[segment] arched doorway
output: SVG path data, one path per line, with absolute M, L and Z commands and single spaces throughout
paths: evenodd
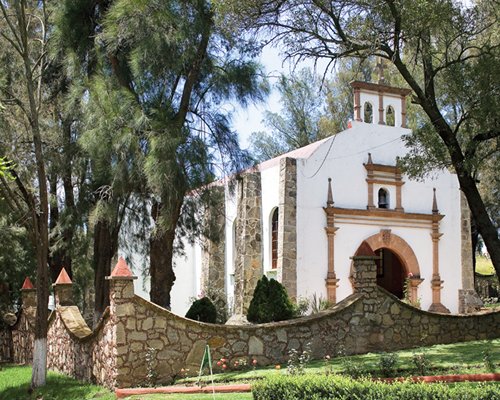
M 389 292 L 401 299 L 404 297 L 404 283 L 405 279 L 408 274 L 403 262 L 396 253 L 387 248 L 380 248 L 375 251 L 375 254 L 380 258 L 376 260 L 377 270 L 377 284 Z
M 399 236 L 392 233 L 390 229 L 382 229 L 379 233 L 371 236 L 364 240 L 358 249 L 366 243 L 378 257 L 382 254 L 382 261 L 377 264 L 377 283 L 384 288 L 398 297 L 403 298 L 403 290 L 405 279 L 410 276 L 410 301 L 414 302 L 418 302 L 418 286 L 424 281 L 420 277 L 420 270 L 418 262 L 414 252 L 407 242 Z M 394 280 L 389 284 L 390 279 L 389 276 L 393 276 Z M 379 275 L 384 274 L 388 274 L 385 278 Z

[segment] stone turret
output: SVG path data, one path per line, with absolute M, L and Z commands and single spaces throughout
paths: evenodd
M 56 281 L 53 285 L 55 294 L 56 307 L 61 306 L 69 306 L 74 305 L 73 292 L 73 285 L 71 280 L 64 267 L 63 267 Z
M 31 308 L 36 309 L 36 303 L 37 305 L 36 296 L 36 290 L 33 285 L 29 277 L 26 277 L 22 287 L 21 290 L 22 306 L 23 310 L 27 310 Z

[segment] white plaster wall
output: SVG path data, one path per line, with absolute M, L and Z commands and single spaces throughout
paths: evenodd
M 235 250 L 234 246 L 235 242 L 235 221 L 237 213 L 237 200 L 239 187 L 235 187 L 231 189 L 226 184 L 225 189 L 225 216 L 226 220 L 225 231 L 225 274 L 227 301 L 231 310 L 234 304 L 234 293 L 235 283 L 234 279 L 235 263 Z
M 400 139 L 400 135 L 411 132 L 407 129 L 354 122 L 352 128 L 340 133 L 325 143 L 307 160 L 298 160 L 297 237 L 297 279 L 299 296 L 310 296 L 314 293 L 326 296 L 325 281 L 327 270 L 327 240 L 325 231 L 326 217 L 323 208 L 326 204 L 328 183 L 328 177 L 332 178 L 333 196 L 336 207 L 367 209 L 367 196 L 366 170 L 362 164 L 367 162 L 367 153 L 371 152 L 373 162 L 377 164 L 395 165 L 396 157 L 404 155 L 407 151 Z M 402 177 L 405 182 L 402 188 L 402 204 L 406 212 L 431 213 L 433 187 L 437 189 L 438 208 L 445 215 L 440 228 L 443 235 L 440 241 L 440 274 L 445 282 L 441 301 L 453 312 L 457 312 L 458 290 L 460 286 L 460 214 L 458 184 L 455 176 L 446 171 L 435 174 L 435 179 L 422 182 L 409 181 L 407 177 Z M 404 224 L 378 223 L 374 224 L 362 223 L 351 224 L 339 221 L 335 224 L 339 228 L 335 237 L 335 265 L 337 276 L 340 280 L 337 299 L 341 300 L 353 292 L 348 278 L 350 271 L 350 258 L 363 240 L 383 229 L 391 229 L 393 233 L 402 237 L 412 248 L 417 256 L 424 282 L 420 286 L 419 295 L 422 299 L 422 307 L 426 309 L 431 305 L 432 248 L 430 224 L 424 227 L 408 228 Z M 395 207 L 395 186 L 385 186 L 390 192 L 391 209 Z M 379 185 L 374 185 L 374 201 L 376 204 Z

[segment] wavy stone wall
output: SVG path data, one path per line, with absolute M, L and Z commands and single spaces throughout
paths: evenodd
M 341 348 L 348 354 L 376 351 L 391 351 L 425 345 L 482 339 L 500 338 L 500 312 L 481 315 L 457 316 L 431 313 L 413 308 L 376 286 L 376 267 L 372 257 L 354 257 L 353 285 L 356 293 L 329 310 L 313 316 L 278 323 L 244 326 L 227 326 L 200 323 L 177 316 L 135 295 L 132 275 L 111 278 L 111 306 L 95 332 L 89 334 L 76 307 L 58 307 L 49 320 L 49 366 L 83 380 L 92 380 L 108 387 L 130 387 L 148 383 L 148 371 L 157 374 L 157 383 L 168 383 L 184 369 L 197 370 L 207 343 L 211 346 L 213 360 L 224 357 L 232 361 L 241 357 L 253 357 L 262 365 L 286 362 L 288 351 L 293 348 L 301 351 L 307 343 L 311 344 L 313 357 L 320 358 Z M 153 354 L 153 362 L 147 363 L 147 353 Z M 15 334 L 20 338 L 21 330 Z

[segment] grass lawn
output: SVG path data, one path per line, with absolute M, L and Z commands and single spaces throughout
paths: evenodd
M 468 373 L 487 373 L 491 372 L 486 366 L 484 360 L 485 352 L 489 352 L 490 359 L 495 366 L 496 372 L 500 372 L 500 339 L 485 341 L 476 341 L 444 345 L 438 345 L 410 350 L 397 351 L 398 361 L 396 367 L 399 376 L 417 375 L 412 359 L 415 353 L 425 353 L 425 357 L 429 360 L 431 368 L 429 375 Z M 346 364 L 354 364 L 359 366 L 366 372 L 374 376 L 380 376 L 378 364 L 381 354 L 369 353 L 364 355 L 345 357 L 332 357 L 328 363 L 323 360 L 314 360 L 308 363 L 304 371 L 312 373 L 323 373 L 328 370 L 333 373 L 346 373 Z M 281 365 L 278 371 L 274 366 L 247 371 L 231 371 L 214 375 L 214 382 L 242 382 L 256 380 L 274 374 L 286 374 L 286 365 Z M 180 384 L 196 382 L 197 378 L 187 378 L 176 382 Z M 205 382 L 209 382 L 208 377 L 204 377 Z
M 31 379 L 31 367 L 21 366 L 3 365 L 0 371 L 0 400 L 33 400 L 37 399 L 50 400 L 80 400 L 93 399 L 108 400 L 115 399 L 114 393 L 99 386 L 83 383 L 66 376 L 53 372 L 49 371 L 47 378 L 47 385 L 31 393 L 28 392 Z

